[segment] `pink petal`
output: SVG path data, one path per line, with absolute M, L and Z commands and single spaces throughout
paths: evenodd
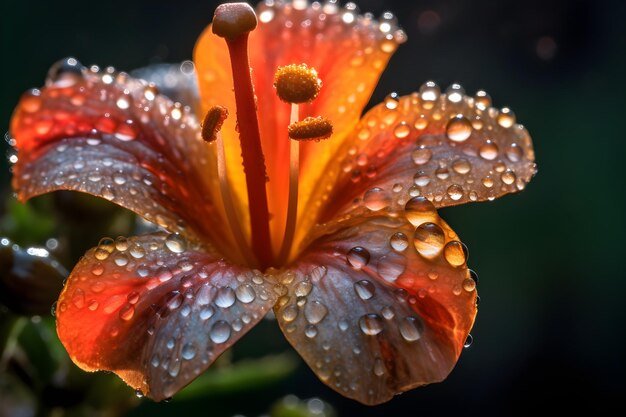
M 59 299 L 56 312 L 58 335 L 75 363 L 86 371 L 107 370 L 114 372 L 130 385 L 158 401 L 172 396 L 210 366 L 212 362 L 256 324 L 275 303 L 275 297 L 260 272 L 230 264 L 213 251 L 193 246 L 179 235 L 154 234 L 139 237 L 102 240 L 99 246 L 89 251 L 73 270 Z

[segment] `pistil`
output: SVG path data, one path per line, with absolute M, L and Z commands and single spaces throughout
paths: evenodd
M 237 120 L 240 137 L 244 172 L 246 179 L 251 231 L 251 242 L 252 248 L 260 264 L 260 268 L 264 269 L 272 265 L 274 261 L 270 236 L 268 202 L 266 188 L 267 177 L 264 156 L 262 150 L 256 108 L 254 89 L 252 83 L 248 55 L 248 33 L 255 28 L 257 23 L 256 16 L 253 9 L 247 3 L 228 3 L 217 7 L 213 21 L 213 32 L 217 35 L 225 38 L 229 51 L 234 84 Z

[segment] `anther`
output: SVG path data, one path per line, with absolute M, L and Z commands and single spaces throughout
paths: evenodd
M 249 33 L 257 27 L 257 18 L 253 9 L 249 4 L 241 2 L 242 3 L 227 3 L 219 5 L 215 11 L 212 24 L 212 29 L 213 33 L 220 37 L 228 39 L 235 39 L 242 35 Z
M 292 64 L 283 67 L 279 67 L 275 73 L 274 84 L 278 97 L 283 101 L 290 103 L 303 103 L 313 101 L 318 95 L 322 85 L 322 81 L 318 77 L 317 71 L 313 68 L 308 67 L 306 64 Z
M 318 117 L 308 117 L 304 120 L 292 123 L 288 127 L 288 133 L 290 138 L 296 140 L 321 140 L 329 138 L 333 132 L 333 127 L 331 122 L 325 118 L 320 116 Z
M 225 120 L 228 116 L 228 111 L 225 107 L 219 106 L 212 106 L 208 111 L 206 115 L 202 124 L 201 137 L 207 142 L 212 142 L 217 139 L 217 135 L 221 128 Z

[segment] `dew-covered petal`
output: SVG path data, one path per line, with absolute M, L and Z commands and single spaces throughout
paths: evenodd
M 374 214 L 350 218 L 320 227 L 317 232 L 325 235 L 314 242 L 296 262 L 278 278 L 288 289 L 287 295 L 279 299 L 275 309 L 275 315 L 286 337 L 322 381 L 343 395 L 367 404 L 377 404 L 387 401 L 394 395 L 422 385 L 443 380 L 455 365 L 477 314 L 475 284 L 466 265 L 466 251 L 456 235 L 437 214 L 433 206 L 430 220 L 422 229 L 413 227 L 406 219 Z M 446 255 L 445 248 L 449 245 L 455 248 Z
M 18 159 L 14 167 L 13 185 L 20 200 L 57 190 L 75 190 L 97 195 L 136 212 L 147 219 L 169 230 L 202 239 L 210 238 L 215 242 L 228 242 L 228 237 L 212 194 L 216 187 L 208 146 L 199 136 L 199 123 L 189 108 L 173 102 L 159 94 L 156 88 L 122 73 L 107 70 L 97 72 L 97 68 L 85 69 L 72 58 L 52 68 L 45 87 L 25 93 L 14 113 L 11 125 L 12 141 L 18 151 Z
M 437 208 L 469 202 L 491 200 L 502 195 L 523 190 L 536 171 L 532 141 L 526 129 L 515 121 L 515 117 L 510 110 L 492 108 L 484 93 L 473 97 L 465 96 L 459 85 L 453 85 L 444 95 L 434 83 L 427 83 L 417 92 L 404 97 L 388 96 L 386 100 L 366 113 L 342 148 L 327 166 L 313 199 L 306 207 L 315 207 L 314 202 L 323 201 L 321 213 L 311 210 L 306 211 L 302 220 L 303 230 L 318 221 L 327 221 L 338 213 L 360 206 L 376 211 L 386 207 L 401 211 L 409 199 L 416 196 L 423 196 L 432 201 Z
M 260 320 L 275 303 L 275 296 L 260 272 L 228 263 L 214 252 L 195 247 L 180 236 L 161 233 L 131 238 L 103 239 L 97 247 L 88 251 L 71 273 L 57 304 L 56 314 L 58 335 L 74 362 L 86 371 L 104 370 L 113 371 L 132 387 L 158 401 L 172 396 L 201 373 L 220 355 Z
M 360 15 L 353 4 L 342 7 L 329 1 L 325 4 L 296 1 L 267 1 L 257 6 L 258 26 L 250 35 L 249 42 L 250 63 L 256 93 L 262 144 L 269 178 L 268 188 L 270 211 L 273 215 L 272 227 L 275 247 L 279 247 L 286 216 L 289 169 L 289 143 L 287 127 L 290 123 L 290 105 L 279 99 L 274 90 L 274 75 L 279 66 L 302 64 L 315 68 L 323 84 L 319 95 L 312 103 L 300 105 L 300 119 L 322 116 L 331 121 L 334 127 L 331 140 L 301 144 L 301 169 L 299 193 L 303 202 L 316 184 L 326 162 L 341 145 L 346 136 L 357 122 L 388 60 L 399 44 L 405 40 L 405 35 L 398 27 L 392 13 L 386 13 L 377 20 L 369 14 Z M 197 67 L 202 104 L 205 111 L 213 105 L 224 105 L 234 114 L 235 105 L 229 55 L 223 38 L 216 37 L 209 26 L 200 37 L 194 51 L 194 60 Z M 236 117 L 231 117 L 225 123 L 222 132 L 225 138 L 229 167 L 233 171 L 230 176 L 237 190 L 245 190 L 237 134 L 235 130 Z

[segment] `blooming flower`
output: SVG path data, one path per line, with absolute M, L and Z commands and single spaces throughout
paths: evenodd
M 16 110 L 10 127 L 19 158 L 14 167 L 13 184 L 21 201 L 53 190 L 74 190 L 95 194 L 136 212 L 167 231 L 129 238 L 104 239 L 76 264 L 58 300 L 56 316 L 59 337 L 76 364 L 87 371 L 109 370 L 157 401 L 171 396 L 195 378 L 272 309 L 284 334 L 320 379 L 341 394 L 367 404 L 377 404 L 414 387 L 443 380 L 456 363 L 476 316 L 475 274 L 467 268 L 467 250 L 453 230 L 439 217 L 436 208 L 493 198 L 523 189 L 536 170 L 531 139 L 509 109 L 494 109 L 486 92 L 470 97 L 455 83 L 443 95 L 432 81 L 406 97 L 393 94 L 359 118 L 388 59 L 405 37 L 389 12 L 379 20 L 357 13 L 352 5 L 267 1 L 254 12 L 245 4 L 229 4 L 218 7 L 214 23 L 199 38 L 194 54 L 200 100 L 184 106 L 162 95 L 154 84 L 109 69 L 85 68 L 72 58 L 53 68 L 44 88 L 25 93 Z

